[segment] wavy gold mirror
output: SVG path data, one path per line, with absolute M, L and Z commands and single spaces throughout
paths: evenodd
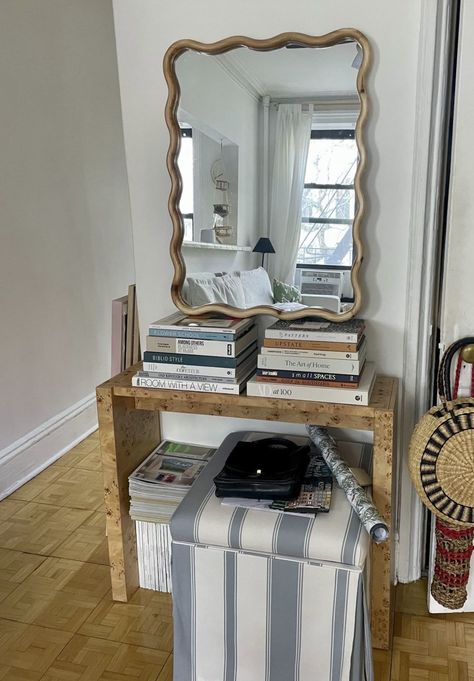
M 175 271 L 171 289 L 173 302 L 183 313 L 194 315 L 215 312 L 238 317 L 266 314 L 288 320 L 313 315 L 334 321 L 343 321 L 356 315 L 361 305 L 360 270 L 363 257 L 362 228 L 364 213 L 363 175 L 367 163 L 363 135 L 369 107 L 365 83 L 370 60 L 369 40 L 356 29 L 341 29 L 320 37 L 288 32 L 265 40 L 236 36 L 210 44 L 185 39 L 172 44 L 164 57 L 164 71 L 169 90 L 165 114 L 170 136 L 167 164 L 171 179 L 169 209 L 174 229 L 170 249 Z

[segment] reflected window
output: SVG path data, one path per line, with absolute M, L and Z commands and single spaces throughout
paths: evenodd
M 184 233 L 184 241 L 193 241 L 194 204 L 193 201 L 194 190 L 193 183 L 193 147 L 192 128 L 188 126 L 180 125 L 181 135 L 181 144 L 178 159 L 178 165 L 182 180 L 182 192 L 179 207 L 183 219 Z
M 336 130 L 312 130 L 307 163 L 302 204 L 302 219 L 297 263 L 307 265 L 351 266 L 353 258 L 352 226 L 355 208 L 354 176 L 357 168 L 358 154 L 353 129 L 338 129 Z

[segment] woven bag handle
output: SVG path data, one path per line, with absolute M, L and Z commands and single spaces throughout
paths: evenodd
M 465 337 L 451 344 L 444 353 L 440 363 L 438 374 L 438 392 L 440 397 L 444 404 L 445 404 L 453 399 L 452 394 L 450 375 L 451 373 L 451 366 L 452 360 L 457 351 L 461 350 L 465 346 L 474 343 L 474 337 Z

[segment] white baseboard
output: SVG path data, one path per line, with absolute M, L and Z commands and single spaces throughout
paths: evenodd
M 0 451 L 0 500 L 9 495 L 32 478 L 97 429 L 96 397 L 93 393 L 41 425 L 7 447 Z

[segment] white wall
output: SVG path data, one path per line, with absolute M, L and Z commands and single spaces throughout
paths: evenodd
M 448 219 L 441 324 L 441 342 L 447 346 L 452 342 L 465 336 L 474 336 L 474 307 L 472 296 L 474 289 L 474 179 L 472 157 L 474 138 L 472 123 L 474 119 L 474 92 L 472 86 L 474 75 L 474 46 L 472 42 L 472 29 L 474 25 L 474 4 L 465 2 L 462 6 L 455 108 L 454 131 Z
M 246 269 L 251 269 L 261 264 L 261 255 L 253 254 L 252 252 L 240 251 L 203 249 L 184 247 L 183 250 L 187 273 L 206 272 L 229 272 Z
M 406 305 L 409 281 L 407 273 L 412 185 L 414 179 L 415 119 L 417 114 L 416 83 L 419 60 L 418 47 L 422 0 L 401 0 L 382 4 L 377 0 L 298 0 L 288 3 L 267 0 L 224 3 L 213 0 L 198 3 L 186 0 L 178 4 L 163 5 L 152 0 L 114 0 L 114 10 L 128 172 L 130 184 L 138 289 L 142 304 L 142 331 L 147 323 L 172 309 L 169 293 L 172 269 L 168 254 L 171 226 L 166 205 L 170 184 L 165 165 L 168 137 L 163 117 L 167 92 L 161 68 L 163 54 L 172 41 L 187 37 L 210 42 L 232 34 L 265 38 L 287 30 L 319 35 L 337 28 L 351 26 L 364 31 L 373 47 L 373 63 L 367 85 L 371 108 L 367 136 L 369 167 L 365 183 L 369 199 L 363 232 L 366 249 L 362 270 L 364 303 L 361 313 L 368 321 L 369 357 L 374 360 L 380 373 L 401 377 L 403 373 Z M 167 416 L 164 430 L 169 436 L 217 442 L 226 432 L 246 426 L 244 421 L 227 419 Z
M 224 193 L 216 189 L 211 171 L 215 163 L 219 169 L 219 173 L 223 169 L 225 179 L 229 182 L 226 199 L 231 209 L 224 223 L 232 227 L 232 234 L 225 239 L 225 243 L 238 244 L 238 216 L 239 146 L 229 142 L 223 143 L 222 137 L 218 142 L 194 127 L 192 140 L 193 148 L 193 206 L 194 240 L 201 241 L 201 230 L 213 228 L 214 221 L 214 204 L 224 200 Z M 248 233 L 251 229 L 255 229 L 255 217 L 251 224 L 249 219 L 244 227 L 244 233 Z M 187 181 L 183 178 L 183 192 Z M 251 203 L 255 205 L 255 200 Z
M 213 205 L 216 201 L 215 195 L 216 191 L 210 170 L 214 163 L 221 158 L 221 145 L 216 141 L 194 127 L 192 140 L 193 148 L 193 206 L 194 240 L 200 241 L 201 230 L 212 228 L 213 224 Z M 236 224 L 235 219 L 232 224 L 234 232 L 236 238 Z
M 0 467 L 36 447 L 28 462 L 18 458 L 16 471 L 1 469 L 1 492 L 19 481 L 93 426 L 96 421 L 94 387 L 110 375 L 110 300 L 126 293 L 126 286 L 134 281 L 133 255 L 129 200 L 123 142 L 112 10 L 111 2 L 91 0 L 2 0 L 0 28 L 0 82 L 1 216 L 0 289 L 2 372 L 0 447 Z M 47 447 L 38 446 L 44 437 Z
M 234 225 L 237 216 L 237 239 L 225 239 L 225 243 L 254 244 L 257 231 L 258 171 L 257 145 L 259 103 L 241 84 L 231 77 L 221 64 L 215 59 L 192 52 L 186 52 L 177 59 L 176 72 L 182 93 L 180 105 L 189 117 L 192 125 L 220 142 L 221 136 L 238 147 L 238 203 L 231 216 L 231 224 Z M 198 229 L 205 225 L 197 225 Z

